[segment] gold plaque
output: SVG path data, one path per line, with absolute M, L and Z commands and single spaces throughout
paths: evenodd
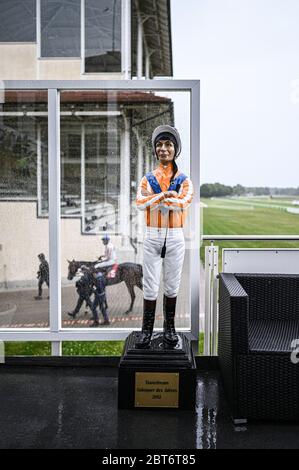
M 135 372 L 135 407 L 157 407 L 178 408 L 179 404 L 179 373 L 165 373 L 143 372 Z

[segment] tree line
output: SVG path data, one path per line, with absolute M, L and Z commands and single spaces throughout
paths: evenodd
M 244 196 L 248 195 L 259 196 L 276 196 L 280 195 L 287 196 L 299 196 L 299 187 L 295 188 L 290 187 L 288 188 L 266 187 L 246 187 L 239 184 L 232 186 L 225 185 L 217 182 L 218 183 L 210 183 L 202 184 L 200 188 L 201 197 L 207 197 L 205 198 L 214 197 L 237 196 Z

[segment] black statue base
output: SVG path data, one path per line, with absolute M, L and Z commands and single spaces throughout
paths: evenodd
M 118 406 L 120 409 L 145 408 L 159 408 L 194 409 L 195 404 L 196 384 L 196 367 L 194 358 L 190 343 L 184 334 L 178 333 L 179 341 L 175 347 L 165 347 L 163 344 L 163 333 L 155 333 L 152 338 L 151 344 L 148 349 L 136 349 L 135 344 L 140 332 L 133 332 L 128 337 L 125 343 L 123 354 L 120 361 L 119 368 L 118 399 Z

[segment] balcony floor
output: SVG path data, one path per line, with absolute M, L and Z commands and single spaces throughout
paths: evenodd
M 234 427 L 230 419 L 229 412 L 217 371 L 204 371 L 198 372 L 197 408 L 194 412 L 166 410 L 141 410 L 117 411 L 117 368 L 75 367 L 46 367 L 8 366 L 0 366 L 0 419 L 1 425 L 0 448 L 59 448 L 136 449 L 140 448 L 155 449 L 233 448 L 298 448 L 299 424 L 250 423 L 245 427 Z

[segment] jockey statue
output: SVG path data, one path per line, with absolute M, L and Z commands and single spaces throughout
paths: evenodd
M 156 303 L 158 295 L 161 271 L 163 263 L 164 297 L 163 305 L 164 309 L 163 341 L 164 345 L 174 347 L 179 340 L 175 330 L 175 317 L 176 301 L 180 283 L 185 251 L 185 244 L 183 228 L 187 213 L 187 209 L 193 199 L 193 186 L 191 181 L 188 177 L 178 170 L 176 160 L 181 151 L 181 142 L 179 134 L 175 128 L 168 125 L 162 125 L 155 129 L 152 136 L 153 152 L 158 161 L 158 165 L 155 170 L 147 174 L 141 179 L 138 189 L 136 203 L 139 210 L 145 211 L 146 230 L 143 248 L 143 282 L 144 304 L 142 332 L 136 343 L 136 348 L 148 348 L 150 344 L 155 318 Z

